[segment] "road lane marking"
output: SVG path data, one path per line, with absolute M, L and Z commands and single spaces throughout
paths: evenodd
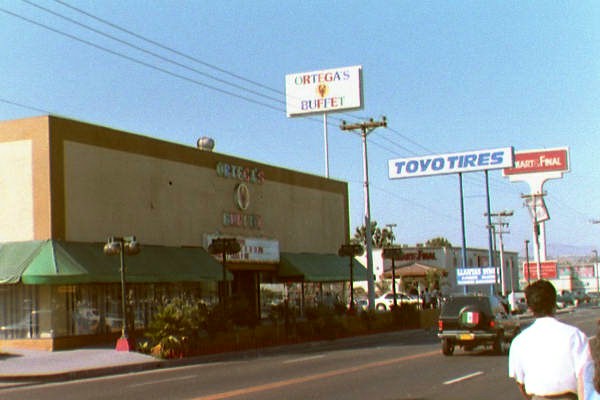
M 283 364 L 289 364 L 296 363 L 313 360 L 315 359 L 319 359 L 324 357 L 324 355 L 317 355 L 313 356 L 309 356 L 301 358 L 284 361 Z
M 480 371 L 459 377 L 442 383 L 445 385 L 449 385 L 461 382 L 484 374 L 484 372 Z
M 309 375 L 260 385 L 252 386 L 194 398 L 193 400 L 217 400 L 226 399 L 238 396 L 282 388 L 288 386 L 305 383 L 312 381 L 325 379 L 341 375 L 353 373 L 368 369 L 386 366 L 407 361 L 439 355 L 439 350 L 429 352 L 395 358 L 351 367 L 333 370 L 327 372 Z
M 148 382 L 133 384 L 128 385 L 128 387 L 138 387 L 152 385 L 167 383 L 176 381 L 197 379 L 199 375 L 187 375 L 189 376 L 184 376 L 165 379 L 159 380 L 155 380 Z

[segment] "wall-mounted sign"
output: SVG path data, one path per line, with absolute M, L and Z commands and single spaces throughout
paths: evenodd
M 493 267 L 469 267 L 465 268 L 457 268 L 457 285 L 469 285 L 490 284 L 494 284 L 496 281 L 496 276 L 500 276 L 498 271 Z
M 285 76 L 286 98 L 286 109 L 288 117 L 317 113 L 332 112 L 362 108 L 361 76 L 362 66 L 351 66 L 326 70 L 290 74 Z
M 389 178 L 394 179 L 418 177 L 434 175 L 458 173 L 471 172 L 485 170 L 506 168 L 513 165 L 513 147 L 505 147 L 496 149 L 472 151 L 468 152 L 426 156 L 409 158 L 393 159 L 388 161 L 389 173 Z
M 279 244 L 278 240 L 261 238 L 241 237 L 236 237 L 241 247 L 241 249 L 239 253 L 228 255 L 227 260 L 233 262 L 237 262 L 242 263 L 246 262 L 251 263 L 278 263 L 280 259 L 279 256 Z M 213 239 L 220 237 L 215 234 L 204 234 L 204 240 L 205 248 L 208 248 Z M 219 258 L 219 254 L 214 257 Z
M 239 212 L 223 212 L 222 216 L 222 220 L 223 226 L 228 227 L 234 227 L 251 229 L 255 229 L 259 230 L 263 228 L 263 220 L 262 216 L 255 214 L 246 214 Z
M 256 184 L 260 184 L 264 183 L 265 178 L 264 171 L 258 168 L 252 168 L 234 165 L 229 163 L 219 162 L 216 167 L 216 171 L 218 176 L 231 179 L 235 179 L 243 182 Z
M 569 169 L 568 154 L 568 148 L 554 148 L 556 149 L 539 150 L 535 150 L 516 152 L 514 158 L 514 167 L 504 169 L 503 174 L 504 176 L 511 175 L 549 172 L 556 171 L 567 172 Z
M 245 211 L 248 207 L 250 203 L 250 193 L 248 188 L 246 184 L 240 183 L 235 187 L 234 194 L 234 199 L 235 203 L 240 210 Z

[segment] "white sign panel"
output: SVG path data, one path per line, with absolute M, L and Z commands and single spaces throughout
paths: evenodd
M 544 222 L 550 219 L 550 217 L 545 204 L 544 198 L 541 195 L 537 196 L 525 197 L 525 203 L 528 207 L 530 214 L 532 218 L 539 223 Z
M 278 263 L 280 259 L 279 244 L 278 240 L 261 238 L 235 237 L 240 244 L 242 250 L 238 253 L 227 255 L 227 260 L 233 262 L 264 263 Z M 205 235 L 205 248 L 208 248 L 213 239 L 220 237 L 217 235 Z M 216 255 L 217 259 L 221 260 L 221 255 Z
M 409 158 L 393 159 L 388 161 L 390 179 L 408 178 L 434 175 L 458 173 L 470 172 L 493 169 L 501 169 L 513 166 L 513 147 L 503 148 L 438 155 L 434 155 Z
M 457 268 L 457 285 L 467 285 L 490 284 L 494 284 L 496 281 L 496 269 L 493 267 L 474 267 L 470 268 Z
M 290 74 L 285 76 L 286 86 L 286 109 L 288 117 L 318 113 L 325 113 L 362 108 L 361 77 L 362 66 L 351 66 L 326 70 Z

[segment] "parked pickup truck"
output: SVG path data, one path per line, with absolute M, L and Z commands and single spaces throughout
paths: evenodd
M 520 331 L 520 324 L 518 320 L 510 315 L 506 305 L 498 298 L 494 296 L 476 295 L 459 295 L 450 297 L 442 306 L 438 323 L 438 336 L 441 340 L 443 354 L 449 356 L 453 355 L 456 346 L 460 346 L 465 350 L 471 350 L 478 346 L 491 346 L 495 353 L 502 354 L 506 352 L 511 341 Z

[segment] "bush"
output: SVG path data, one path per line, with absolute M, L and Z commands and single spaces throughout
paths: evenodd
M 142 345 L 141 349 L 146 351 L 150 348 L 152 353 L 158 356 L 165 358 L 183 357 L 189 353 L 191 348 L 198 342 L 200 332 L 205 324 L 208 316 L 208 311 L 204 304 L 197 301 L 177 297 L 159 307 L 145 334 L 150 341 Z

